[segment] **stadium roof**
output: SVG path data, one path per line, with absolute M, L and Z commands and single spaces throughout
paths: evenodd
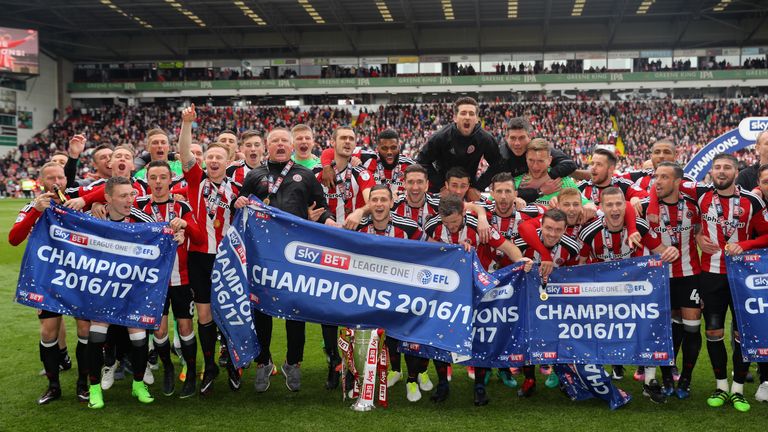
M 41 48 L 52 55 L 80 61 L 113 61 L 170 59 L 263 58 L 292 58 L 306 56 L 336 56 L 456 54 L 639 49 L 666 49 L 768 45 L 768 1 L 764 0 L 327 0 L 32 0 L 0 0 L 0 26 L 40 29 Z

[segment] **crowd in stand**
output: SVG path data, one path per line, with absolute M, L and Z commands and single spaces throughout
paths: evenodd
M 733 100 L 659 100 L 608 102 L 602 101 L 572 101 L 481 104 L 479 112 L 482 126 L 502 142 L 506 121 L 512 117 L 523 116 L 529 119 L 534 129 L 534 136 L 546 138 L 553 146 L 562 150 L 582 167 L 586 166 L 595 146 L 601 144 L 616 144 L 618 135 L 622 138 L 627 156 L 621 158 L 620 170 L 640 168 L 649 157 L 650 148 L 654 141 L 664 137 L 672 137 L 680 150 L 680 157 L 687 160 L 708 142 L 738 125 L 742 118 L 750 116 L 768 116 L 768 97 Z M 375 144 L 373 137 L 386 128 L 399 130 L 405 156 L 415 157 L 432 133 L 453 119 L 451 104 L 415 104 L 410 105 L 382 105 L 376 111 L 363 109 L 357 119 L 349 110 L 329 107 L 312 107 L 308 109 L 281 107 L 209 107 L 198 109 L 199 120 L 194 131 L 196 140 L 204 145 L 210 143 L 220 131 L 230 129 L 238 132 L 253 129 L 265 132 L 277 126 L 289 127 L 304 122 L 314 129 L 319 151 L 327 147 L 332 130 L 341 125 L 354 124 L 359 146 L 371 149 Z M 68 110 L 66 115 L 50 124 L 48 128 L 0 159 L 0 193 L 6 196 L 19 195 L 21 179 L 37 177 L 37 169 L 56 151 L 64 150 L 70 138 L 79 133 L 86 135 L 90 148 L 105 143 L 113 144 L 130 143 L 140 152 L 144 146 L 144 133 L 152 127 L 161 127 L 175 136 L 180 127 L 177 109 L 159 105 L 131 107 L 113 105 L 96 109 Z M 754 163 L 754 153 L 747 151 L 739 155 L 744 164 Z M 85 151 L 80 169 L 88 170 L 90 153 Z M 610 114 L 616 115 L 618 131 L 614 129 Z

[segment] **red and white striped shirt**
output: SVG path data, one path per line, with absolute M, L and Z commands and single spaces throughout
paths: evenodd
M 395 238 L 417 240 L 423 240 L 424 235 L 419 225 L 412 220 L 398 215 L 391 211 L 389 224 L 385 230 L 377 230 L 374 226 L 373 221 L 370 217 L 364 218 L 355 230 L 359 232 L 384 236 Z
M 702 224 L 699 209 L 696 200 L 682 193 L 677 203 L 660 202 L 659 223 L 650 223 L 651 229 L 659 235 L 663 244 L 676 247 L 680 253 L 680 257 L 670 265 L 670 278 L 676 278 L 696 275 L 701 272 L 700 260 L 695 238 L 695 227 Z M 644 199 L 642 203 L 645 213 L 649 204 L 649 199 Z
M 425 235 L 430 238 L 438 242 L 463 245 L 464 243 L 468 243 L 477 250 L 477 254 L 484 268 L 489 268 L 493 261 L 495 255 L 493 251 L 503 245 L 506 239 L 499 234 L 492 226 L 490 230 L 491 234 L 488 243 L 481 245 L 477 226 L 478 222 L 476 213 L 468 212 L 464 214 L 464 224 L 456 233 L 452 233 L 445 227 L 439 214 L 428 221 L 425 228 Z
M 184 175 L 188 185 L 187 197 L 192 208 L 198 225 L 207 235 L 205 241 L 200 244 L 191 244 L 189 250 L 191 251 L 212 254 L 216 254 L 217 248 L 229 226 L 233 215 L 230 209 L 231 204 L 236 200 L 241 186 L 225 176 L 223 180 L 219 185 L 214 183 L 208 179 L 206 174 L 198 164 L 194 164 Z
M 335 185 L 329 189 L 323 185 L 323 190 L 328 206 L 330 212 L 334 217 L 337 222 L 343 222 L 348 214 L 355 210 L 362 207 L 366 204 L 363 191 L 369 189 L 375 185 L 373 178 L 370 172 L 361 167 L 352 167 L 348 164 L 346 168 L 337 174 Z M 322 171 L 317 173 L 318 181 L 322 181 Z
M 648 193 L 633 184 L 631 181 L 624 178 L 616 177 L 612 177 L 610 185 L 603 187 L 599 187 L 594 185 L 591 180 L 586 180 L 579 183 L 578 187 L 584 197 L 591 201 L 596 205 L 600 206 L 600 197 L 603 190 L 609 187 L 617 187 L 621 189 L 625 197 L 625 201 L 630 201 L 631 199 L 636 197 L 642 199 L 648 197 Z
M 723 251 L 726 244 L 740 242 L 750 239 L 754 228 L 762 214 L 765 204 L 759 196 L 749 191 L 743 190 L 737 185 L 735 195 L 723 196 L 719 194 L 713 185 L 693 182 L 683 182 L 680 187 L 681 191 L 691 196 L 697 201 L 702 221 L 702 234 L 719 247 L 720 251 L 714 254 L 709 254 L 703 251 L 701 257 L 701 270 L 709 273 L 726 274 L 726 269 Z
M 227 177 L 228 177 L 235 182 L 240 185 L 244 184 L 245 178 L 249 172 L 258 167 L 251 167 L 243 160 L 239 160 L 234 162 L 227 168 L 226 173 Z
M 588 262 L 598 262 L 613 261 L 633 257 L 643 256 L 645 248 L 652 250 L 660 246 L 661 242 L 660 238 L 651 230 L 647 221 L 637 217 L 637 230 L 642 237 L 643 249 L 637 248 L 628 241 L 628 231 L 625 225 L 619 232 L 613 232 L 608 229 L 604 221 L 604 217 L 599 217 L 583 229 L 579 235 L 579 239 L 583 244 L 580 256 L 588 258 Z
M 518 227 L 523 222 L 540 216 L 543 210 L 541 207 L 534 205 L 529 205 L 519 211 L 514 210 L 512 214 L 508 216 L 500 216 L 495 213 L 496 207 L 495 202 L 479 202 L 475 204 L 483 205 L 487 212 L 489 224 L 507 240 L 514 242 L 519 236 Z M 503 252 L 494 249 L 494 262 L 490 264 L 489 270 L 493 271 L 514 264 Z
M 416 163 L 414 160 L 399 154 L 398 159 L 392 167 L 386 167 L 378 155 L 371 157 L 362 164 L 373 176 L 376 184 L 388 184 L 394 196 L 404 192 L 404 178 L 405 170 L 411 165 Z
M 134 206 L 152 218 L 156 222 L 169 222 L 177 217 L 185 220 L 191 226 L 197 225 L 193 215 L 191 206 L 185 202 L 171 200 L 164 202 L 153 202 L 151 196 L 146 196 L 135 199 Z M 187 285 L 189 282 L 187 271 L 187 251 L 189 243 L 189 233 L 186 233 L 187 239 L 184 243 L 178 246 L 169 284 L 171 286 L 176 286 Z
M 418 224 L 423 230 L 428 220 L 438 214 L 438 211 L 440 199 L 438 195 L 427 193 L 426 194 L 424 202 L 420 207 L 411 207 L 408 203 L 405 195 L 400 195 L 395 201 L 392 210 L 395 214 L 412 220 Z
M 563 235 L 558 243 L 553 247 L 548 249 L 552 257 L 554 266 L 557 267 L 575 264 L 580 252 L 581 246 L 577 240 L 565 235 Z M 521 251 L 524 257 L 531 258 L 534 262 L 541 263 L 542 257 L 534 248 L 529 246 L 523 238 L 517 238 L 514 243 Z M 541 228 L 536 231 L 541 242 Z

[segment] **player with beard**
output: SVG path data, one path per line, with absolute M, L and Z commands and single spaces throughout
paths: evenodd
M 265 148 L 262 136 L 259 132 L 252 130 L 248 130 L 241 134 L 239 150 L 238 153 L 243 155 L 243 159 L 233 162 L 227 169 L 227 176 L 237 183 L 242 184 L 250 171 L 260 166 L 264 157 L 265 152 Z
M 106 184 L 105 190 L 107 202 L 107 214 L 106 220 L 113 222 L 124 222 L 128 223 L 145 222 L 154 222 L 153 219 L 133 206 L 136 191 L 132 187 L 132 183 L 127 177 L 112 177 Z M 102 322 L 91 321 L 89 332 L 86 355 L 88 359 L 88 372 L 90 382 L 88 407 L 92 409 L 100 409 L 104 407 L 102 389 L 100 385 L 101 378 L 100 374 L 103 363 L 103 348 L 107 338 L 107 332 L 110 325 Z M 128 328 L 129 337 L 132 345 L 130 354 L 133 371 L 132 396 L 136 397 L 141 403 L 151 403 L 155 400 L 150 394 L 144 381 L 144 374 L 147 367 L 148 349 L 147 330 L 138 328 Z M 180 238 L 175 236 L 176 240 L 180 242 L 183 238 L 183 233 Z
M 371 188 L 369 200 L 370 216 L 363 220 L 355 231 L 366 233 L 404 239 L 423 240 L 423 233 L 419 225 L 410 218 L 403 217 L 391 211 L 393 204 L 392 192 L 388 185 L 378 184 Z M 421 390 L 428 391 L 432 389 L 432 385 L 428 378 L 425 383 L 420 377 L 426 374 L 428 360 L 411 355 L 406 354 L 405 359 L 408 369 L 408 373 L 406 385 L 406 396 L 409 401 L 415 402 L 421 399 Z M 385 340 L 391 363 L 392 369 L 387 376 L 387 386 L 391 386 L 401 379 L 400 364 L 400 354 L 396 349 L 402 342 L 388 335 Z
M 430 241 L 462 245 L 468 250 L 475 247 L 482 265 L 487 269 L 494 256 L 492 249 L 502 251 L 513 262 L 525 261 L 530 263 L 529 259 L 523 258 L 518 248 L 499 234 L 496 230 L 492 228 L 487 244 L 482 244 L 478 230 L 478 217 L 473 213 L 466 211 L 464 204 L 459 196 L 450 194 L 441 197 L 439 208 L 439 214 L 428 221 L 425 228 L 425 233 Z M 442 402 L 447 399 L 449 392 L 448 375 L 447 371 L 448 363 L 434 360 L 439 380 L 436 392 L 430 399 L 435 402 Z M 488 399 L 485 389 L 485 375 L 489 369 L 483 368 L 475 368 L 475 382 L 474 401 L 475 405 L 481 406 L 488 404 Z M 526 271 L 530 270 L 530 265 L 526 265 Z
M 62 204 L 68 197 L 61 192 L 66 187 L 67 181 L 63 167 L 55 162 L 47 162 L 40 170 L 39 184 L 43 186 L 46 192 L 40 194 L 20 211 L 10 232 L 8 238 L 11 245 L 16 246 L 22 243 L 29 235 L 43 212 L 50 207 L 51 202 Z M 38 400 L 38 404 L 46 404 L 61 397 L 61 387 L 59 379 L 60 366 L 63 354 L 59 347 L 59 337 L 62 324 L 62 315 L 40 309 L 38 316 L 40 323 L 40 333 L 41 337 L 39 346 L 40 358 L 43 363 L 46 376 L 48 380 L 48 387 Z M 78 378 L 76 386 L 77 399 L 81 402 L 88 402 L 87 363 L 85 352 L 87 348 L 89 321 L 77 319 L 77 326 L 78 342 L 76 350 L 76 356 L 78 365 Z
M 706 328 L 707 348 L 716 381 L 716 389 L 707 400 L 709 407 L 721 407 L 728 401 L 739 411 L 745 412 L 752 408 L 743 395 L 743 387 L 750 364 L 743 361 L 737 320 L 733 318 L 733 382 L 729 392 L 727 376 L 727 354 L 724 342 L 724 331 L 726 314 L 728 309 L 733 313 L 733 306 L 726 271 L 724 253 L 730 248 L 728 244 L 748 240 L 762 216 L 765 207 L 761 198 L 752 192 L 742 189 L 734 183 L 738 172 L 738 161 L 733 155 L 719 154 L 713 158 L 711 171 L 712 185 L 704 185 L 693 182 L 683 182 L 679 189 L 697 201 L 702 219 L 702 232 L 697 238 L 697 243 L 702 252 L 701 258 L 700 291 Z M 656 193 L 652 190 L 648 213 L 660 217 Z
M 472 175 L 471 182 L 473 189 L 469 194 L 473 201 L 479 197 L 478 185 L 473 177 L 477 173 L 480 161 L 483 157 L 489 164 L 489 169 L 493 172 L 500 172 L 504 169 L 496 166 L 503 163 L 495 138 L 480 126 L 478 116 L 478 103 L 472 97 L 461 97 L 454 102 L 454 113 L 453 122 L 433 134 L 421 149 L 416 159 L 429 172 L 430 186 L 430 192 L 439 192 L 445 183 L 447 170 L 454 167 L 461 167 L 468 173 Z
M 579 189 L 585 197 L 599 207 L 602 200 L 601 195 L 602 191 L 609 187 L 618 187 L 623 193 L 625 197 L 625 201 L 629 201 L 638 213 L 640 210 L 640 200 L 647 197 L 648 193 L 633 185 L 631 181 L 626 179 L 613 176 L 618 160 L 614 154 L 607 150 L 598 148 L 593 153 L 590 165 L 590 180 L 581 181 L 578 185 Z
M 439 197 L 427 192 L 428 186 L 428 173 L 421 165 L 416 164 L 408 167 L 404 173 L 404 193 L 397 197 L 393 206 L 393 211 L 400 216 L 406 217 L 414 221 L 423 229 L 427 221 L 438 213 Z
M 172 305 L 181 344 L 182 355 L 190 373 L 187 374 L 181 394 L 181 399 L 193 396 L 196 391 L 196 361 L 197 345 L 192 324 L 194 307 L 193 294 L 189 284 L 187 260 L 187 251 L 190 242 L 201 244 L 205 236 L 194 219 L 192 209 L 188 203 L 174 200 L 170 194 L 171 178 L 172 174 L 166 161 L 154 161 L 147 165 L 147 177 L 152 190 L 152 194 L 136 199 L 135 206 L 157 222 L 168 222 L 174 231 L 184 233 L 186 239 L 177 249 L 162 318 L 159 329 L 154 332 L 154 348 L 163 364 L 164 369 L 163 392 L 164 396 L 170 396 L 174 393 L 175 373 L 170 354 L 170 344 L 168 338 L 168 313 Z
M 701 219 L 696 201 L 687 195 L 680 193 L 680 185 L 683 180 L 683 171 L 676 163 L 663 161 L 657 164 L 655 169 L 653 186 L 661 204 L 659 221 L 650 224 L 653 231 L 660 235 L 663 244 L 675 247 L 680 251 L 680 258 L 674 261 L 670 267 L 670 292 L 672 315 L 672 333 L 675 356 L 682 345 L 683 369 L 675 392 L 672 366 L 662 366 L 664 395 L 670 396 L 676 392 L 678 398 L 684 399 L 690 396 L 690 386 L 692 375 L 702 343 L 700 331 L 701 317 L 701 306 L 699 290 L 699 275 L 701 271 L 695 237 L 701 230 Z M 646 386 L 652 386 L 655 379 L 655 368 L 645 368 L 643 379 Z M 648 206 L 650 201 L 647 199 L 642 201 L 645 210 Z
M 377 152 L 375 157 L 363 162 L 364 166 L 372 173 L 377 184 L 387 184 L 396 196 L 404 191 L 403 179 L 405 170 L 410 166 L 415 164 L 415 161 L 402 155 L 401 152 L 401 145 L 398 133 L 393 129 L 386 129 L 379 134 L 377 138 Z
M 354 131 L 349 127 L 342 126 L 335 129 L 332 135 L 334 158 L 329 166 L 334 170 L 334 184 L 329 187 L 325 185 L 321 186 L 330 211 L 338 226 L 344 226 L 347 216 L 357 209 L 362 209 L 368 201 L 370 189 L 375 185 L 372 174 L 364 168 L 351 166 L 350 161 L 355 148 L 356 137 Z M 329 374 L 326 388 L 331 389 L 338 387 L 339 374 L 336 370 L 341 360 L 337 350 L 338 326 L 322 325 L 323 342 L 329 362 Z M 317 181 L 323 181 L 323 168 L 315 167 Z
M 255 195 L 266 204 L 285 211 L 303 219 L 310 219 L 310 211 L 320 210 L 316 221 L 332 226 L 336 224 L 327 208 L 322 186 L 311 171 L 291 160 L 293 149 L 292 135 L 287 129 L 275 128 L 267 136 L 268 159 L 267 163 L 250 172 L 234 204 L 234 208 L 242 208 L 248 204 L 248 196 Z M 287 351 L 286 360 L 281 369 L 286 379 L 286 386 L 291 391 L 300 391 L 301 373 L 300 364 L 302 360 L 305 340 L 305 323 L 300 321 L 286 320 Z M 270 349 L 272 333 L 272 317 L 254 310 L 254 324 L 261 349 L 259 356 L 254 360 L 257 365 L 254 387 L 256 392 L 265 392 L 270 386 L 270 377 L 275 369 L 271 359 Z M 336 358 L 329 368 L 329 388 L 334 388 L 338 386 L 339 379 L 336 367 L 341 361 L 336 350 Z M 336 344 L 335 338 L 332 347 Z
M 291 133 L 295 149 L 292 160 L 300 165 L 312 170 L 320 163 L 320 159 L 312 153 L 315 146 L 314 134 L 312 129 L 307 124 L 298 124 L 291 129 Z
M 394 197 L 404 192 L 404 187 L 403 183 L 405 170 L 410 166 L 415 164 L 415 161 L 402 155 L 401 152 L 401 145 L 397 131 L 393 129 L 386 129 L 379 134 L 377 138 L 376 152 L 361 152 L 360 157 L 362 166 L 369 171 L 374 178 L 375 184 L 385 184 L 391 187 Z M 334 155 L 333 151 L 323 153 L 322 162 L 324 167 L 330 163 L 330 158 Z M 324 177 L 333 178 L 333 171 L 326 169 L 324 171 Z M 327 156 L 329 160 L 325 159 Z
M 226 176 L 226 168 L 229 162 L 228 147 L 215 143 L 210 145 L 204 154 L 205 172 L 197 163 L 190 149 L 192 138 L 191 127 L 196 117 L 195 106 L 193 104 L 182 111 L 182 124 L 179 139 L 179 153 L 188 187 L 187 197 L 192 208 L 200 230 L 206 233 L 203 243 L 198 244 L 192 243 L 189 248 L 188 261 L 189 277 L 198 314 L 198 335 L 205 362 L 205 367 L 199 393 L 204 396 L 211 394 L 213 390 L 213 384 L 219 370 L 214 360 L 217 330 L 212 318 L 210 305 L 211 291 L 211 275 L 218 245 L 229 227 L 232 215 L 231 207 L 238 195 L 240 185 Z M 241 383 L 239 373 L 232 367 L 228 367 L 229 385 L 235 391 Z
M 539 217 L 543 211 L 540 207 L 533 205 L 527 206 L 518 212 L 516 208 L 517 196 L 514 178 L 508 173 L 501 173 L 494 176 L 490 185 L 490 191 L 493 201 L 487 205 L 488 217 L 492 227 L 506 239 L 513 242 L 519 237 L 518 226 L 523 222 L 532 218 Z M 514 264 L 502 253 L 496 250 L 496 255 L 487 271 L 493 271 Z
M 629 232 L 625 223 L 626 204 L 624 200 L 624 194 L 619 187 L 609 187 L 601 192 L 602 203 L 601 208 L 604 214 L 584 228 L 578 237 L 584 245 L 580 254 L 579 263 L 613 261 L 632 257 L 643 256 L 644 248 L 661 255 L 663 261 L 672 263 L 679 258 L 679 249 L 662 244 L 660 238 L 650 228 L 647 221 L 637 218 L 637 228 L 642 240 L 643 247 L 639 247 L 628 240 Z M 665 397 L 659 384 L 654 379 L 653 386 L 644 386 L 644 394 L 649 395 L 655 401 L 663 401 Z M 619 365 L 614 365 L 613 379 L 623 379 L 623 367 Z

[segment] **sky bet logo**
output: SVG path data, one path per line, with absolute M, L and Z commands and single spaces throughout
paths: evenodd
M 349 270 L 350 260 L 350 255 L 339 253 L 303 246 L 296 247 L 295 259 L 301 261 L 345 270 Z
M 749 120 L 748 125 L 749 123 L 749 130 L 753 132 L 760 132 L 766 130 L 768 127 L 768 119 L 764 118 L 754 118 Z
M 81 235 L 73 232 L 69 232 L 59 229 L 55 228 L 53 233 L 54 237 L 76 244 L 81 245 L 87 245 L 89 240 L 87 236 Z
M 563 295 L 577 295 L 581 294 L 581 287 L 578 285 L 560 285 L 556 286 L 550 286 L 546 287 L 546 291 L 548 294 Z

